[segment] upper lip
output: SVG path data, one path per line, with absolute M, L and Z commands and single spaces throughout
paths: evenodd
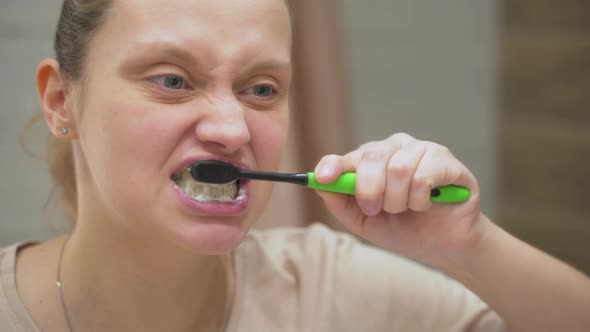
M 176 174 L 184 170 L 188 166 L 193 164 L 199 161 L 207 160 L 216 161 L 220 161 L 225 162 L 231 164 L 236 167 L 242 169 L 251 169 L 247 164 L 241 161 L 232 159 L 217 155 L 211 154 L 204 154 L 185 158 L 182 162 L 178 164 L 173 173 Z

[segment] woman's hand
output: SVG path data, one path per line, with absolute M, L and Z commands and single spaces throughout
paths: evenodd
M 315 169 L 316 179 L 321 183 L 332 183 L 342 172 L 356 172 L 355 196 L 318 191 L 319 195 L 323 198 L 328 209 L 352 232 L 381 247 L 437 267 L 477 244 L 482 235 L 484 219 L 479 206 L 479 187 L 472 173 L 445 147 L 435 143 L 418 140 L 406 134 L 396 134 L 382 141 L 370 142 L 343 156 L 331 155 L 322 158 Z M 466 187 L 472 194 L 467 202 L 457 204 L 431 203 L 430 192 L 435 187 L 450 184 Z

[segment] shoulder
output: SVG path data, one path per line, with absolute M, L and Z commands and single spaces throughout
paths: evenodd
M 48 301 L 44 301 L 49 292 L 51 297 L 56 283 L 46 276 L 55 275 L 54 253 L 56 247 L 62 239 L 62 236 L 44 241 L 23 241 L 4 248 L 0 249 L 0 331 L 10 331 L 19 332 L 32 331 L 37 332 L 41 330 L 33 318 L 32 312 L 39 312 L 38 306 L 47 305 Z
M 0 247 L 0 262 L 4 262 L 3 261 L 5 257 L 8 253 L 9 252 L 13 249 L 14 245 L 10 246 L 4 247 Z
M 25 246 L 28 242 L 20 242 L 4 247 L 0 247 L 0 277 L 2 282 L 0 285 L 4 286 L 4 281 L 11 276 L 15 275 L 16 265 L 16 254 L 19 248 Z
M 21 331 L 22 324 L 20 326 L 21 313 L 15 305 L 19 303 L 15 277 L 16 271 L 16 251 L 27 243 L 25 242 L 21 242 L 9 246 L 0 248 L 0 331 Z

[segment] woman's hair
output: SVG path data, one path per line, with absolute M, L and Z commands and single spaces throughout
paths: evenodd
M 66 79 L 73 82 L 81 78 L 84 71 L 84 65 L 88 49 L 88 45 L 94 34 L 102 25 L 113 0 L 64 0 L 61 10 L 55 35 L 54 46 L 57 61 L 60 65 L 60 74 Z M 77 215 L 77 188 L 72 142 L 60 141 L 50 134 L 47 141 L 46 157 L 50 174 L 55 184 L 50 197 L 57 194 L 66 217 L 71 224 L 75 223 Z M 22 138 L 24 138 L 32 126 L 43 118 L 42 114 L 36 114 L 25 127 Z M 283 0 L 291 15 L 289 0 Z
M 83 68 L 89 43 L 93 35 L 101 26 L 108 10 L 112 4 L 112 0 L 64 0 L 58 22 L 54 42 L 54 48 L 56 59 L 59 63 L 62 77 L 72 82 L 80 79 L 83 74 Z M 72 142 L 62 141 L 49 134 L 48 138 L 45 158 L 48 164 L 49 172 L 55 184 L 50 197 L 57 194 L 66 217 L 70 223 L 75 223 L 77 214 L 77 189 Z M 25 127 L 22 139 L 26 136 L 32 126 L 43 118 L 42 114 L 36 114 Z

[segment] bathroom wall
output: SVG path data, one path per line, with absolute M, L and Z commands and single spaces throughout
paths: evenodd
M 52 55 L 52 35 L 56 23 L 60 0 L 0 0 L 0 71 L 1 75 L 0 88 L 0 208 L 2 216 L 0 220 L 0 246 L 24 239 L 39 239 L 54 233 L 53 229 L 63 225 L 61 216 L 54 210 L 44 211 L 43 207 L 49 190 L 49 180 L 42 160 L 35 160 L 24 153 L 19 144 L 19 136 L 24 125 L 30 116 L 39 111 L 38 102 L 35 87 L 35 72 L 38 62 L 45 56 Z M 34 130 L 30 142 L 31 149 L 42 157 L 44 130 Z
M 396 131 L 404 131 L 423 139 L 432 140 L 446 145 L 475 172 L 481 184 L 484 210 L 494 216 L 496 209 L 496 88 L 496 43 L 497 17 L 495 1 L 346 0 L 342 2 L 345 49 L 341 52 L 349 70 L 349 94 L 345 98 L 351 102 L 354 128 L 352 135 L 356 144 L 367 140 L 380 139 Z M 0 246 L 24 239 L 40 239 L 56 233 L 64 223 L 57 209 L 42 209 L 50 187 L 43 161 L 31 158 L 22 152 L 17 139 L 26 120 L 39 109 L 33 80 L 36 66 L 43 57 L 52 55 L 52 40 L 61 0 L 0 0 L 0 72 L 3 76 L 0 85 L 0 208 L 2 215 L 0 222 Z M 283 185 L 275 192 L 269 213 L 262 226 L 300 223 L 300 198 Z M 29 143 L 34 153 L 42 154 L 45 130 L 39 126 L 33 133 Z M 288 152 L 283 169 L 296 171 L 297 156 Z M 292 203 L 287 208 L 283 204 L 286 200 Z
M 402 131 L 419 138 L 438 142 L 450 148 L 458 158 L 466 164 L 477 177 L 482 191 L 482 205 L 485 212 L 492 216 L 496 215 L 497 169 L 497 150 L 496 146 L 498 120 L 497 99 L 497 33 L 499 25 L 497 2 L 493 0 L 471 1 L 446 0 L 436 1 L 410 0 L 346 0 L 347 54 L 350 72 L 350 96 L 354 106 L 354 119 L 358 142 L 383 138 L 394 132 Z

